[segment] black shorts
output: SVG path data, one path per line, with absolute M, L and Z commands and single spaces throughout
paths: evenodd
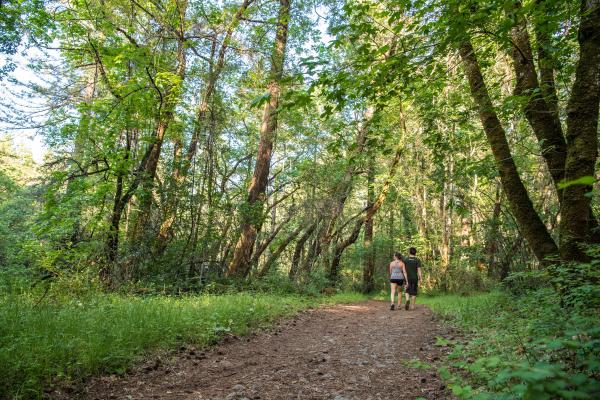
M 416 296 L 418 291 L 418 280 L 408 280 L 407 290 L 406 290 L 409 295 Z
M 404 285 L 404 279 L 390 279 L 390 283 L 395 283 L 399 285 Z

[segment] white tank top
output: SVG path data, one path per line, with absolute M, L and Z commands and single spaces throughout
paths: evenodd
M 392 265 L 391 272 L 391 278 L 389 279 L 404 279 L 404 277 L 401 266 L 400 262 L 394 262 L 394 265 Z

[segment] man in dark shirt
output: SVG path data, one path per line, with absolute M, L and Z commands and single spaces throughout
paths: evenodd
M 405 310 L 413 309 L 416 301 L 416 297 L 418 290 L 418 282 L 422 279 L 421 268 L 421 262 L 416 256 L 417 249 L 412 246 L 409 250 L 409 256 L 404 259 L 407 277 L 407 288 L 405 292 L 406 299 L 405 306 Z

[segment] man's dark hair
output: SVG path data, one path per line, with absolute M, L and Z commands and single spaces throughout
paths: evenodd
M 415 247 L 410 247 L 409 251 L 410 255 L 416 255 L 417 251 Z

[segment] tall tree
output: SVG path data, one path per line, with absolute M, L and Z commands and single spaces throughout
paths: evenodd
M 582 0 L 580 8 L 580 23 L 577 37 L 579 45 L 579 58 L 576 68 L 574 81 L 567 107 L 567 127 L 566 138 L 568 146 L 565 164 L 565 179 L 568 185 L 560 193 L 562 200 L 560 230 L 560 247 L 561 257 L 566 260 L 588 260 L 582 244 L 600 240 L 600 232 L 592 232 L 592 228 L 598 225 L 590 210 L 590 198 L 587 194 L 592 190 L 595 179 L 595 166 L 598 155 L 598 121 L 600 97 L 600 1 Z
M 280 0 L 275 41 L 271 57 L 271 67 L 269 75 L 268 98 L 264 106 L 257 157 L 252 180 L 249 188 L 246 202 L 242 211 L 241 233 L 235 248 L 232 260 L 228 268 L 229 276 L 246 277 L 249 271 L 253 248 L 256 240 L 257 233 L 261 228 L 263 218 L 262 214 L 269 174 L 274 141 L 276 132 L 284 64 L 290 16 L 290 0 Z
M 459 45 L 459 51 L 468 81 L 473 99 L 477 107 L 480 119 L 492 150 L 503 188 L 507 195 L 511 210 L 517 220 L 520 230 L 537 258 L 542 262 L 549 257 L 555 257 L 558 253 L 558 249 L 554 241 L 534 208 L 526 189 L 520 177 L 511 153 L 504 129 L 495 111 L 484 80 L 479 63 L 470 40 L 467 36 Z

